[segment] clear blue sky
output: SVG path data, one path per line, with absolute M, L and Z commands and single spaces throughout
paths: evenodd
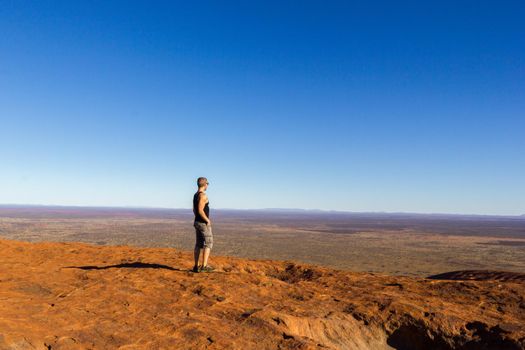
M 196 176 L 207 176 L 211 184 L 209 191 L 211 208 L 313 208 L 359 211 L 391 211 L 492 214 L 525 214 L 525 3 L 521 1 L 388 1 L 380 2 L 278 1 L 244 2 L 106 1 L 3 1 L 0 12 L 0 203 L 130 206 L 190 207 Z

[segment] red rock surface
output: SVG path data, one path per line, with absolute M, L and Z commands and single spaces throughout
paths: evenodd
M 468 280 L 443 280 L 403 277 L 341 271 L 297 263 L 212 256 L 210 263 L 217 267 L 217 272 L 195 274 L 189 271 L 192 265 L 192 253 L 163 248 L 142 248 L 122 246 L 96 246 L 78 243 L 34 243 L 0 240 L 0 349 L 283 349 L 525 349 L 525 284 L 521 278 L 491 279 L 485 270 L 480 282 L 474 279 L 476 272 L 467 272 Z M 455 272 L 450 278 L 461 279 L 461 273 Z

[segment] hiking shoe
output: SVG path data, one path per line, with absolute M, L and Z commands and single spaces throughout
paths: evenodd
M 200 270 L 200 272 L 211 272 L 216 269 L 215 268 L 209 265 L 205 266 L 202 266 Z
M 197 273 L 201 270 L 200 269 L 197 265 L 195 265 L 192 270 L 192 272 Z

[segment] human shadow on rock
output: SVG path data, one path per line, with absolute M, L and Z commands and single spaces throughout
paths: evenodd
M 88 266 L 67 266 L 63 268 L 74 268 L 84 270 L 101 270 L 113 268 L 142 268 L 161 269 L 165 269 L 175 271 L 185 271 L 179 268 L 174 268 L 170 266 L 166 265 L 153 263 L 135 262 L 131 262 L 129 263 L 124 263 L 112 265 L 102 266 L 86 265 Z

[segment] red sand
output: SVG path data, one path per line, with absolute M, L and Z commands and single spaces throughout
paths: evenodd
M 0 240 L 0 349 L 303 349 L 525 349 L 525 283 L 515 275 L 502 279 L 505 273 L 497 272 L 500 280 L 491 279 L 485 270 L 482 281 L 436 280 L 349 272 L 289 262 L 247 260 L 238 258 L 212 256 L 210 263 L 217 267 L 217 272 L 195 274 L 188 271 L 192 266 L 192 253 L 163 248 L 143 248 L 120 246 L 96 246 L 78 243 L 34 243 Z M 444 277 L 461 278 L 461 274 L 456 273 Z M 475 280 L 475 271 L 464 275 Z

